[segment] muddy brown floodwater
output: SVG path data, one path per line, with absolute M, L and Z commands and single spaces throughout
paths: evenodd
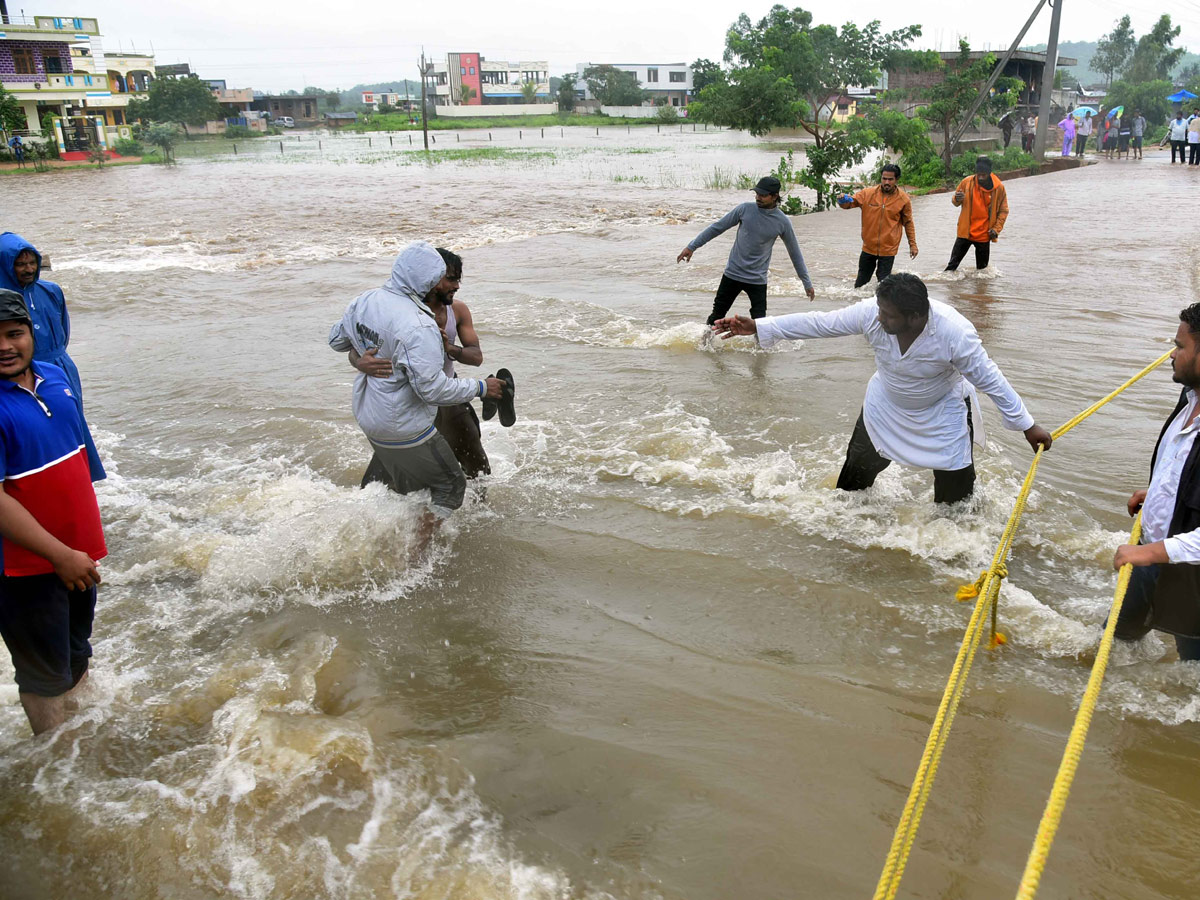
M 764 174 L 791 145 L 732 133 L 616 131 L 439 136 L 439 149 L 483 151 L 426 165 L 384 136 L 326 138 L 159 166 L 0 179 L 4 223 L 50 253 L 73 314 L 72 352 L 83 374 L 87 410 L 111 476 L 98 490 L 109 540 L 95 639 L 94 679 L 81 710 L 52 737 L 30 741 L 6 657 L 0 666 L 0 893 L 6 898 L 658 898 L 700 900 L 870 897 L 969 612 L 952 594 L 989 560 L 1030 455 L 984 400 L 990 445 L 977 456 L 982 485 L 970 510 L 938 514 L 928 474 L 891 467 L 870 492 L 850 497 L 831 488 L 873 364 L 860 339 L 815 341 L 764 354 L 742 340 L 705 346 L 702 325 L 731 242 L 727 234 L 677 266 L 675 255 L 702 226 L 749 196 L 736 179 Z M 1001 595 L 1009 646 L 979 659 L 910 862 L 902 897 L 969 899 L 1014 894 L 1115 584 L 1108 562 L 1129 527 L 1124 499 L 1145 482 L 1153 441 L 1178 391 L 1162 369 L 1057 444 L 1044 462 Z M 914 200 L 920 257 L 897 260 L 971 320 L 1040 423 L 1053 428 L 1169 348 L 1181 307 L 1197 299 L 1196 177 L 1154 150 L 1145 159 L 1010 182 L 1011 217 L 986 272 L 943 275 L 957 215 L 946 194 Z M 506 365 L 518 377 L 518 423 L 483 425 L 494 473 L 453 520 L 426 566 L 405 568 L 415 502 L 357 485 L 369 451 L 348 411 L 352 370 L 324 341 L 350 297 L 384 280 L 397 249 L 416 237 L 458 249 L 489 372 Z M 1200 672 L 1156 637 L 1118 648 L 1043 886 L 1043 897 L 1145 900 L 1197 895 L 1194 837 L 1200 793 Z M 770 310 L 832 309 L 855 300 L 858 214 L 833 211 L 794 220 L 819 296 L 809 305 L 780 248 L 773 267 Z

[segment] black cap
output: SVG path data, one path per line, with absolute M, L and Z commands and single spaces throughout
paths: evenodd
M 31 324 L 30 315 L 21 293 L 6 289 L 0 289 L 0 321 L 21 320 Z
M 781 183 L 779 179 L 773 176 L 765 176 L 759 180 L 754 189 L 757 194 L 765 195 L 781 193 Z

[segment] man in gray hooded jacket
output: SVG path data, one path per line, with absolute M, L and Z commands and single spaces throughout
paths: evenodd
M 368 290 L 354 299 L 329 334 L 329 346 L 341 354 L 353 349 L 361 355 L 372 349 L 392 363 L 392 375 L 381 378 L 358 374 L 353 385 L 352 413 L 388 474 L 392 488 L 403 494 L 429 488 L 431 509 L 423 519 L 415 552 L 423 551 L 440 520 L 462 505 L 467 480 L 449 445 L 433 426 L 438 407 L 465 403 L 476 397 L 501 398 L 502 382 L 497 379 L 464 379 L 448 377 L 444 371 L 444 343 L 433 313 L 425 300 L 446 275 L 446 264 L 433 246 L 420 240 L 409 245 L 399 255 L 383 288 Z

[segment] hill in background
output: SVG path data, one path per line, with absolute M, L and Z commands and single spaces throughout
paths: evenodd
M 1099 42 L 1071 42 L 1059 42 L 1059 55 L 1078 59 L 1077 65 L 1070 67 L 1060 67 L 1060 71 L 1068 72 L 1081 82 L 1086 87 L 1103 85 L 1104 77 L 1090 69 L 1090 62 Z M 1200 54 L 1186 53 L 1181 59 L 1179 64 L 1171 74 L 1176 77 L 1180 70 L 1192 63 L 1200 63 Z M 1024 46 L 1022 49 L 1040 52 L 1046 51 L 1046 43 Z

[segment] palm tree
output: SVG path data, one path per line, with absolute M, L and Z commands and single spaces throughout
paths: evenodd
M 537 90 L 537 86 L 533 81 L 528 81 L 521 84 L 521 90 L 525 103 L 532 103 L 536 101 Z
M 461 85 L 460 96 L 460 105 L 468 105 L 471 99 L 477 95 L 474 89 L 468 85 Z

